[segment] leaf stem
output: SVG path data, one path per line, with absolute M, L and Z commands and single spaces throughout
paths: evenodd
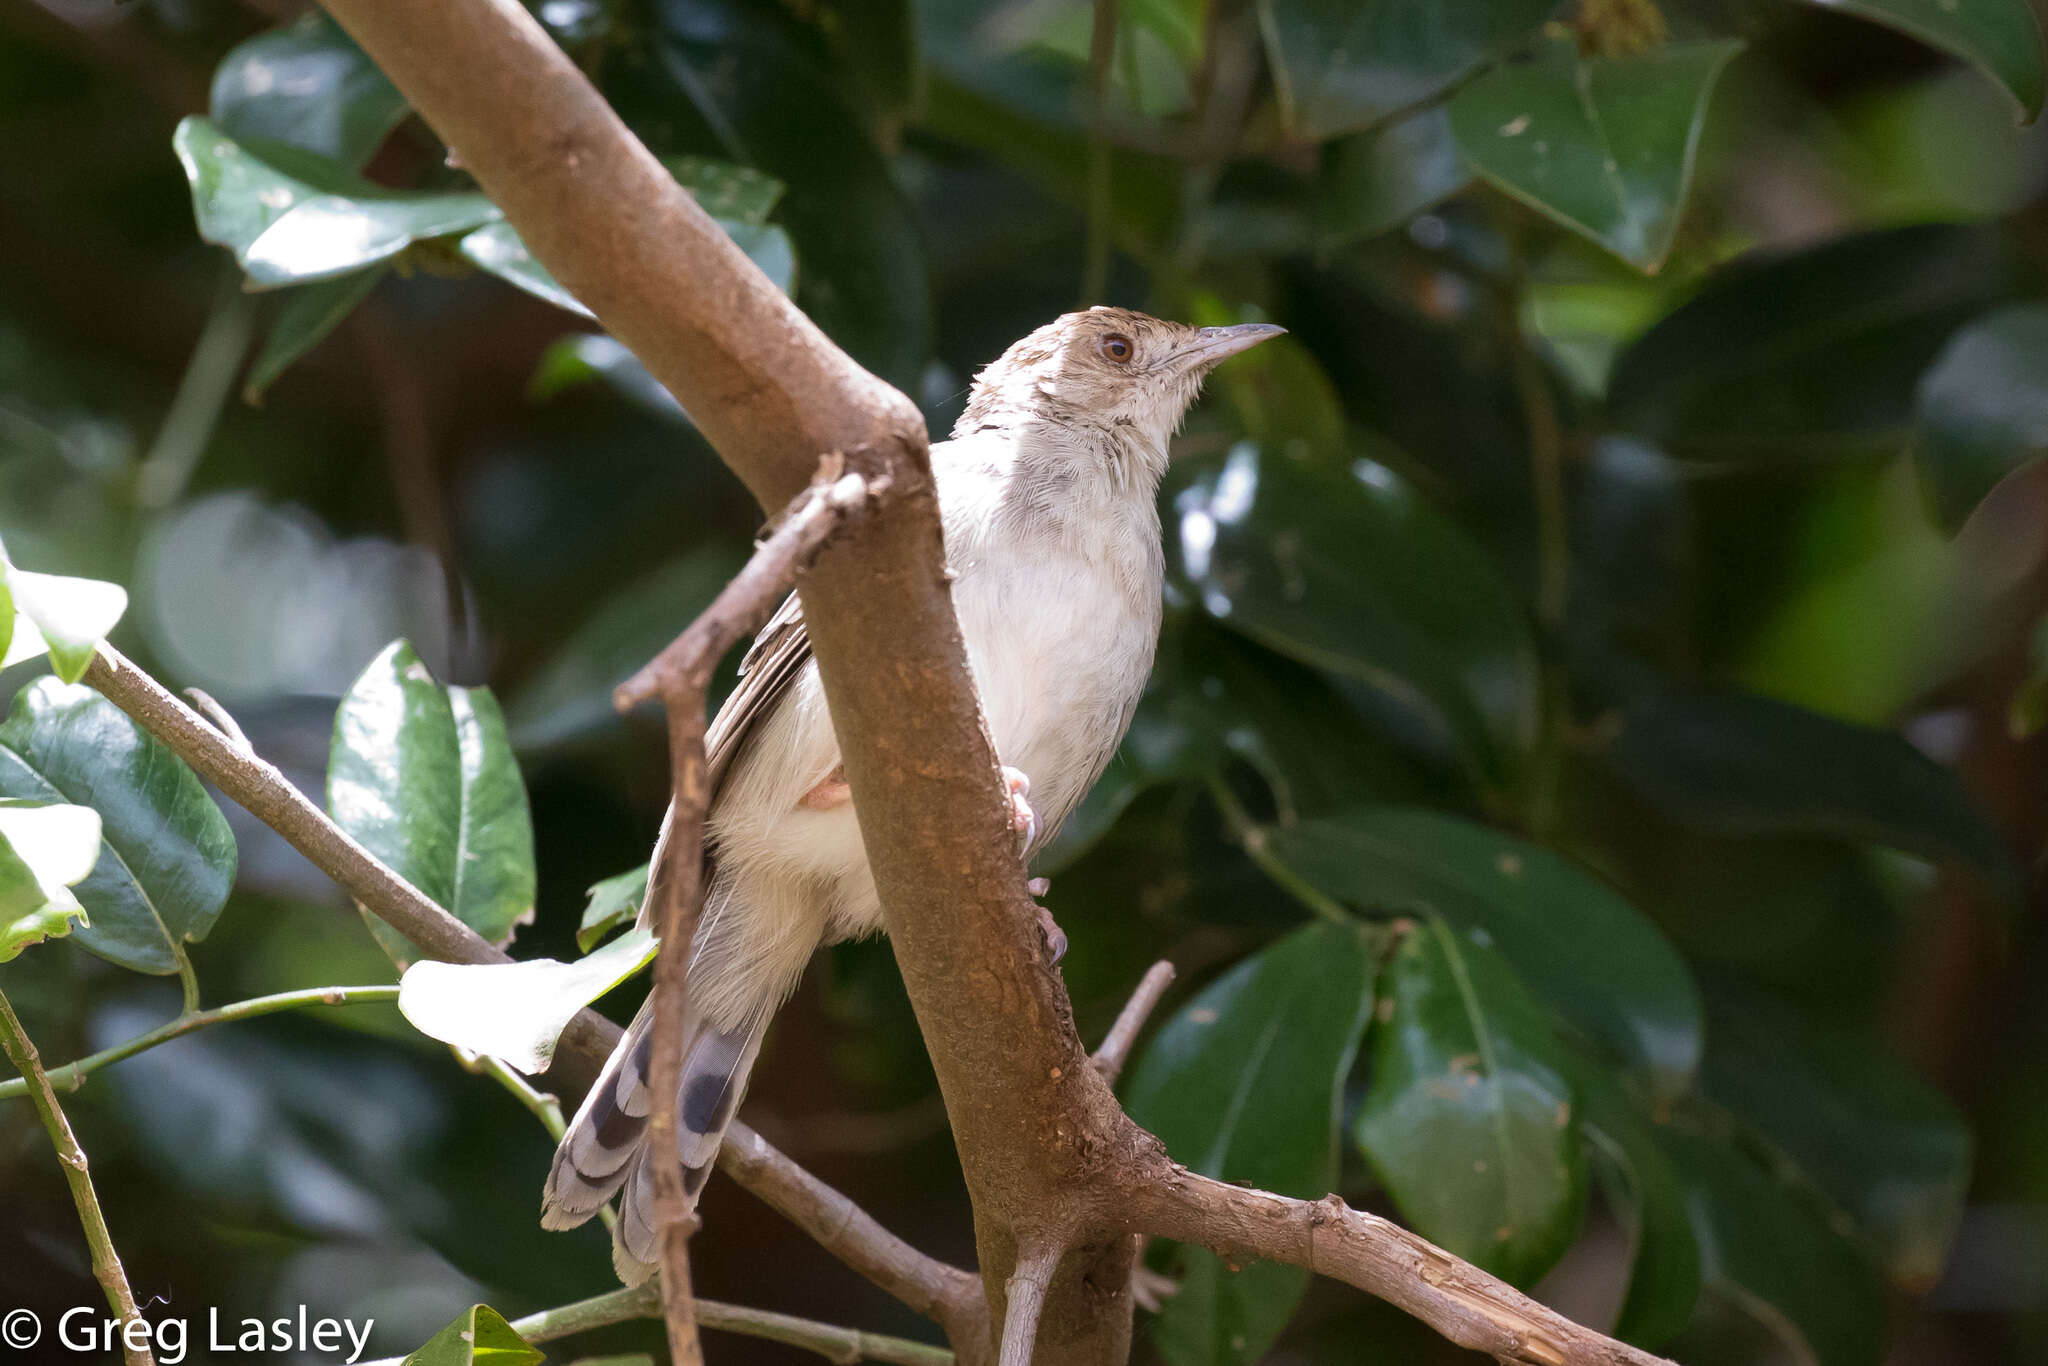
M 18 1071 L 51 1140 L 72 1195 L 90 1251 L 93 1272 L 106 1294 L 109 1305 L 122 1325 L 123 1357 L 128 1366 L 155 1366 L 145 1334 L 128 1335 L 126 1325 L 142 1320 L 88 1175 L 88 1160 L 71 1129 L 33 1044 L 4 995 L 0 993 L 0 1046 Z
M 1247 855 L 1272 880 L 1318 917 L 1336 923 L 1349 925 L 1357 923 L 1357 917 L 1338 902 L 1311 884 L 1270 851 L 1266 829 L 1253 819 L 1219 773 L 1208 777 L 1209 790 L 1234 838 Z
M 195 969 L 182 943 L 173 943 L 172 948 L 182 989 L 182 1015 L 189 1016 L 199 1013 L 201 999 L 199 985 Z
M 399 989 L 396 985 L 327 986 L 252 998 L 207 1011 L 185 1013 L 158 1028 L 50 1071 L 44 1078 L 51 1087 L 75 1092 L 89 1075 L 108 1066 L 182 1036 L 215 1024 L 248 1019 L 314 1005 L 336 1006 L 375 1002 L 396 1002 Z M 34 1094 L 28 1072 L 15 1062 L 23 1076 L 0 1083 L 0 1100 Z
M 914 1341 L 835 1326 L 759 1309 L 700 1299 L 696 1304 L 699 1323 L 705 1327 L 775 1341 L 819 1354 L 841 1364 L 866 1359 L 903 1366 L 952 1366 L 956 1358 L 950 1350 Z M 653 1281 L 531 1315 L 512 1322 L 511 1327 L 527 1342 L 541 1343 L 624 1321 L 660 1317 L 662 1312 L 658 1288 Z

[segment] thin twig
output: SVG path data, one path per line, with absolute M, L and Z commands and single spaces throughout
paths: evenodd
M 1007 1283 L 1007 1304 L 997 1366 L 1030 1366 L 1048 1285 L 1067 1249 L 1057 1242 L 1047 1242 L 1019 1250 L 1015 1271 Z
M 698 1302 L 699 1319 L 704 1327 L 770 1340 L 809 1350 L 843 1365 L 868 1359 L 903 1366 L 953 1366 L 954 1354 L 946 1349 L 902 1338 L 835 1326 L 761 1309 L 704 1300 Z M 660 1316 L 661 1310 L 657 1289 L 649 1283 L 537 1313 L 512 1322 L 511 1327 L 528 1343 L 547 1342 L 619 1322 Z
M 336 1006 L 378 1002 L 395 1002 L 400 989 L 395 985 L 325 987 L 281 993 L 244 1000 L 210 1010 L 180 1016 L 155 1029 L 47 1072 L 47 1080 L 56 1089 L 75 1092 L 92 1073 L 182 1036 L 216 1024 L 244 1020 L 309 1006 Z M 0 1082 L 0 1101 L 31 1094 L 26 1076 Z
M 734 1122 L 729 1128 L 718 1158 L 719 1169 L 812 1236 L 829 1253 L 899 1301 L 939 1323 L 962 1352 L 987 1341 L 987 1309 L 978 1278 L 961 1269 L 929 1257 L 889 1231 L 847 1197 L 793 1161 L 744 1123 Z
M 719 661 L 737 644 L 760 630 L 828 539 L 869 503 L 870 483 L 861 474 L 844 474 L 844 458 L 836 453 L 822 462 L 818 478 L 790 507 L 778 526 L 707 608 L 659 656 L 615 691 L 614 703 L 622 713 L 657 695 L 666 709 L 673 801 L 648 886 L 661 950 L 656 961 L 649 1083 L 655 1097 L 679 1095 L 684 1061 L 688 963 L 702 899 L 703 832 L 711 795 L 705 742 L 710 682 Z M 649 1159 L 653 1164 L 660 1273 L 672 1360 L 683 1365 L 701 1360 L 689 1281 L 687 1242 L 695 1224 L 682 1168 L 675 1104 L 657 1102 L 649 1112 Z
M 1149 969 L 1119 1015 L 1093 1057 L 1094 1065 L 1105 1081 L 1114 1085 L 1144 1025 L 1175 978 L 1175 968 L 1170 961 L 1160 960 Z
M 197 710 L 239 748 L 253 753 L 253 746 L 242 729 L 225 707 L 203 689 L 194 686 L 184 689 L 185 695 Z
M 147 1325 L 137 1308 L 90 1179 L 87 1158 L 71 1130 L 33 1044 L 4 995 L 0 993 L 0 1045 L 27 1085 L 29 1094 L 63 1167 L 90 1251 L 92 1269 L 120 1323 L 124 1362 L 129 1366 L 155 1366 L 148 1344 Z M 144 1325 L 131 1331 L 132 1324 Z

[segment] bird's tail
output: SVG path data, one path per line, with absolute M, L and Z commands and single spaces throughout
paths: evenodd
M 623 1191 L 614 1240 L 614 1265 L 627 1285 L 646 1279 L 657 1256 L 653 1177 L 646 1138 L 653 1099 L 650 1083 L 653 1002 L 651 997 L 636 1016 L 567 1129 L 555 1155 L 543 1196 L 542 1226 L 564 1230 L 587 1221 L 616 1193 Z M 772 1011 L 764 1007 L 734 1029 L 718 1031 L 693 1011 L 685 1026 L 685 1059 L 675 1103 L 685 1193 L 693 1207 L 710 1173 L 724 1133 L 736 1111 Z

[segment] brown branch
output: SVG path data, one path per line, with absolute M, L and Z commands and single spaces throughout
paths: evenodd
M 1171 962 L 1162 959 L 1149 969 L 1122 1010 L 1093 1057 L 1093 1064 L 1106 1083 L 1114 1085 L 1144 1025 L 1175 978 L 1175 968 Z
M 1158 1156 L 1132 1185 L 1133 1221 L 1148 1233 L 1209 1248 L 1229 1258 L 1269 1260 L 1302 1267 L 1376 1295 L 1426 1323 L 1450 1341 L 1505 1362 L 1539 1366 L 1674 1366 L 1668 1361 L 1585 1328 L 1388 1220 L 1350 1208 L 1334 1194 L 1311 1203 L 1201 1177 Z
M 830 537 L 868 505 L 871 489 L 865 476 L 844 473 L 845 457 L 835 452 L 822 461 L 818 476 L 715 599 L 658 657 L 615 690 L 614 704 L 621 713 L 658 696 L 666 711 L 672 776 L 672 798 L 666 827 L 649 883 L 661 949 L 656 962 L 649 1084 L 657 1098 L 680 1095 L 684 1058 L 688 963 L 702 901 L 703 835 L 710 797 L 706 744 L 709 686 L 718 663 L 735 645 L 757 633 Z M 656 1103 L 649 1115 L 649 1140 L 654 1173 L 661 1280 L 672 1362 L 701 1362 L 689 1276 L 687 1243 L 696 1223 L 684 1182 L 675 1104 Z
M 0 995 L 0 1048 L 28 1085 L 28 1094 L 48 1134 L 64 1172 L 90 1251 L 91 1266 L 119 1323 L 125 1366 L 153 1366 L 147 1322 L 142 1318 L 114 1246 L 89 1175 L 87 1158 L 71 1129 L 34 1046 L 4 995 Z
M 1066 1250 L 1060 1243 L 1046 1242 L 1021 1251 L 1016 1259 L 1016 1269 L 1007 1284 L 1008 1299 L 998 1357 L 998 1366 L 1030 1366 L 1033 1359 L 1039 1326 L 1049 1284 Z

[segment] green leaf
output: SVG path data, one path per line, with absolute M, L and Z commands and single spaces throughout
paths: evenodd
M 1283 118 L 1298 135 L 1311 141 L 1365 126 L 1400 110 L 1434 98 L 1504 48 L 1534 32 L 1556 7 L 1555 0 L 1493 0 L 1484 4 L 1444 4 L 1429 0 L 1259 0 L 1258 12 Z
M 401 1366 L 532 1366 L 545 1360 L 543 1353 L 525 1342 L 498 1312 L 479 1303 L 465 1311 L 420 1348 L 405 1358 Z
M 787 189 L 783 182 L 757 169 L 707 157 L 688 155 L 665 158 L 663 164 L 709 215 L 720 220 L 730 233 L 733 223 L 756 227 L 763 226 Z
M 651 931 L 635 930 L 573 963 L 541 958 L 508 964 L 454 964 L 425 959 L 409 966 L 402 977 L 398 1006 L 407 1019 L 424 1034 L 469 1051 L 498 1058 L 523 1073 L 534 1076 L 548 1068 L 560 1035 L 577 1012 L 653 961 L 658 946 Z
M 1755 696 L 1660 693 L 1641 698 L 1624 712 L 1621 728 L 1606 757 L 1622 778 L 1675 820 L 1730 834 L 1813 834 L 1879 844 L 1931 858 L 1958 857 L 1980 871 L 2002 895 L 2016 896 L 2021 878 L 1997 833 L 1979 815 L 1955 775 L 1892 733 L 1846 723 L 1788 704 Z
M 1270 454 L 1301 460 L 1334 461 L 1342 452 L 1346 434 L 1341 398 L 1311 351 L 1294 337 L 1282 335 L 1268 340 L 1209 380 L 1209 387 L 1229 403 L 1238 431 Z M 1201 291 L 1192 297 L 1188 320 L 1195 326 L 1222 326 L 1266 320 L 1254 312 L 1231 310 L 1215 295 Z
M 1591 1166 L 1610 1207 L 1629 1229 L 1632 1265 L 1627 1290 L 1612 1330 L 1613 1335 L 1646 1348 L 1656 1348 L 1683 1329 L 1692 1316 L 1701 1288 L 1700 1250 L 1690 1222 L 1685 1189 L 1668 1155 L 1659 1144 L 1655 1126 L 1604 1065 L 1573 1052 L 1566 1054 L 1566 1074 L 1578 1098 L 1580 1127 Z
M 2044 615 L 2034 628 L 2028 649 L 2029 675 L 2015 691 L 2009 709 L 2009 730 L 2016 739 L 2027 739 L 2048 728 L 2048 615 Z
M 1973 64 L 2012 97 L 2019 122 L 2032 122 L 2041 111 L 2048 74 L 2044 72 L 2041 30 L 2028 0 L 1811 0 L 1824 8 L 1852 14 L 1888 26 Z
M 1391 962 L 1383 989 L 1392 1009 L 1376 1034 L 1370 1085 L 1354 1122 L 1353 1136 L 1408 1223 L 1429 1240 L 1513 1283 L 1527 1286 L 1549 1269 L 1570 1245 L 1584 1216 L 1588 1184 L 1574 1097 L 1559 1064 L 1560 1048 L 1543 1015 L 1504 960 L 1471 931 L 1461 935 L 1433 917 L 1405 939 Z
M 531 295 L 584 318 L 594 320 L 595 315 L 563 287 L 543 265 L 533 258 L 518 233 L 508 222 L 489 223 L 460 238 L 458 248 L 471 262 Z
M 66 682 L 75 683 L 82 677 L 97 648 L 125 612 L 128 600 L 125 590 L 114 584 L 92 579 L 33 573 L 14 566 L 0 548 L 0 614 L 7 622 L 0 630 L 0 667 L 7 667 L 48 652 L 53 670 Z
M 1443 917 L 1457 927 L 1482 930 L 1541 999 L 1595 1043 L 1639 1071 L 1660 1098 L 1684 1092 L 1699 1059 L 1702 1026 L 1698 991 L 1684 963 L 1653 924 L 1599 878 L 1554 853 L 1460 818 L 1418 808 L 1366 807 L 1265 831 L 1270 852 L 1324 892 L 1361 910 Z
M 1909 1294 L 1925 1294 L 1946 1266 L 1971 1176 L 1972 1141 L 1967 1123 L 1949 1102 L 1897 1061 L 1861 1038 L 1816 1024 L 1799 1012 L 1756 992 L 1727 989 L 1711 993 L 1709 1045 L 1701 1075 L 1703 1091 L 1745 1121 L 1768 1149 L 1847 1216 L 1836 1230 L 1853 1229 L 1854 1236 L 1884 1268 L 1894 1284 Z
M 1997 229 L 1929 225 L 1867 233 L 1795 252 L 1757 253 L 1717 270 L 1693 298 L 1635 340 L 1615 363 L 1608 390 L 1614 421 L 1676 456 L 1719 463 L 1895 453 L 1907 438 L 1914 387 L 1954 328 L 2020 289 L 2025 271 Z
M 1204 1175 L 1306 1198 L 1329 1192 L 1338 1176 L 1337 1131 L 1344 1083 L 1372 1008 L 1376 935 L 1363 926 L 1316 923 L 1299 930 L 1239 963 L 1183 1007 L 1153 1039 L 1129 1084 L 1128 1109 L 1136 1120 L 1157 1135 L 1175 1158 Z M 1187 1269 L 1180 1290 L 1154 1322 L 1155 1342 L 1171 1366 L 1211 1366 L 1258 1361 L 1284 1328 L 1309 1278 L 1303 1269 L 1261 1263 L 1233 1272 L 1204 1249 L 1183 1248 Z
M 8 797 L 0 800 L 0 962 L 10 961 L 35 943 L 65 935 L 88 918 L 71 888 L 91 874 L 100 854 L 102 827 L 100 816 L 88 807 Z
M 481 193 L 400 194 L 378 189 L 334 163 L 280 144 L 245 145 L 219 131 L 209 120 L 193 117 L 181 121 L 173 141 L 191 188 L 201 238 L 231 249 L 255 289 L 307 283 L 354 272 L 397 256 L 416 240 L 451 235 L 497 220 L 501 212 Z
M 1318 234 L 1325 246 L 1336 247 L 1398 227 L 1468 185 L 1473 175 L 1454 138 L 1447 106 L 1436 105 L 1367 132 L 1325 144 L 1316 190 L 1315 211 Z
M 1920 438 L 1915 456 L 1939 517 L 1950 531 L 1957 529 L 1992 487 L 2014 469 L 2048 453 L 2048 305 L 2016 304 L 1997 309 L 1956 332 L 1921 379 L 1915 396 Z
M 533 834 L 526 794 L 497 703 L 488 690 L 438 685 L 410 645 L 401 639 L 386 647 L 348 690 L 336 713 L 327 784 L 327 808 L 338 824 L 421 891 L 495 944 L 502 944 L 532 915 L 535 893 Z M 381 940 L 404 960 L 414 950 L 395 932 L 373 921 Z
M 210 116 L 218 129 L 238 140 L 258 139 L 287 144 L 352 168 L 362 166 L 409 111 L 405 99 L 370 58 L 325 13 L 315 10 L 287 26 L 253 37 L 229 51 L 216 69 L 211 92 Z
M 1473 168 L 1504 191 L 1576 230 L 1645 271 L 1657 271 L 1670 251 L 1684 206 L 1709 98 L 1722 70 L 1742 45 L 1735 41 L 1672 43 L 1626 57 L 1580 57 L 1571 41 L 1551 43 L 1534 62 L 1502 66 L 1466 85 L 1450 102 L 1450 121 L 1460 149 Z
M 0 796 L 72 803 L 96 810 L 103 827 L 99 855 L 90 875 L 74 889 L 91 922 L 72 936 L 81 947 L 130 970 L 163 975 L 178 972 L 184 944 L 204 939 L 223 907 L 236 873 L 236 847 L 230 827 L 196 776 L 175 754 L 93 690 L 45 676 L 20 691 L 0 732 Z
M 257 403 L 270 384 L 337 327 L 389 272 L 387 267 L 379 266 L 294 289 L 287 296 L 245 381 L 243 393 L 246 402 Z
M 1525 620 L 1482 552 L 1384 466 L 1361 458 L 1348 474 L 1312 467 L 1241 442 L 1221 461 L 1190 462 L 1175 469 L 1168 560 L 1175 588 L 1228 626 L 1283 654 L 1367 685 L 1417 715 L 1463 753 L 1470 769 L 1496 776 L 1533 741 L 1537 703 L 1537 664 Z
M 651 864 L 643 863 L 639 867 L 600 881 L 587 888 L 588 901 L 577 931 L 577 946 L 586 953 L 613 930 L 632 923 L 638 916 L 648 884 Z
M 1793 1197 L 1739 1148 L 1723 1138 L 1672 1128 L 1659 1135 L 1684 1183 L 1700 1251 L 1704 1283 L 1767 1326 L 1801 1360 L 1820 1366 L 1875 1366 L 1882 1360 L 1886 1308 L 1877 1276 L 1811 1205 Z

